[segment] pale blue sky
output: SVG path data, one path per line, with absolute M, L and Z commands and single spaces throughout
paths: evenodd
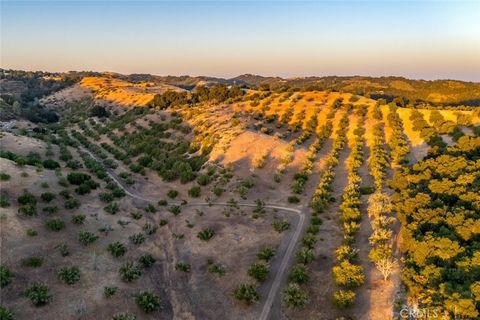
M 327 75 L 399 75 L 424 79 L 447 78 L 480 81 L 480 1 L 467 2 L 423 1 L 330 1 L 290 2 L 286 1 L 248 2 L 219 1 L 215 2 L 119 1 L 53 1 L 1 1 L 1 68 L 58 71 L 79 70 L 114 71 L 124 73 L 135 73 L 207 75 L 229 77 L 245 73 L 286 76 Z

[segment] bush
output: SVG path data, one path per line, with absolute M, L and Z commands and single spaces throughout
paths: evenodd
M 10 271 L 10 269 L 3 265 L 0 265 L 0 288 L 2 288 L 6 286 L 11 283 L 11 281 L 14 275 L 12 271 Z
M 24 190 L 23 194 L 18 197 L 17 200 L 20 205 L 36 205 L 37 201 L 34 195 L 26 190 Z
M 161 301 L 160 297 L 154 293 L 146 291 L 141 291 L 137 296 L 135 300 L 140 309 L 147 313 L 151 313 L 159 310 Z
M 58 168 L 60 168 L 60 164 L 57 162 L 51 159 L 48 159 L 43 161 L 43 167 L 47 169 L 54 170 Z
M 131 216 L 134 220 L 138 220 L 142 218 L 144 216 L 140 213 L 136 213 L 132 212 L 131 215 Z
M 68 247 L 66 243 L 61 243 L 55 247 L 59 250 L 60 253 L 63 257 L 68 256 L 70 252 L 69 251 Z
M 89 180 L 91 180 L 91 176 L 87 174 L 79 172 L 72 172 L 67 175 L 67 179 L 70 184 L 76 185 L 78 186 L 85 182 Z
M 147 235 L 151 235 L 157 232 L 158 227 L 152 224 L 147 222 L 143 227 L 142 229 L 144 230 Z
M 102 202 L 104 202 L 108 203 L 114 200 L 114 197 L 112 193 L 108 192 L 103 192 L 99 194 L 99 197 Z
M 177 197 L 179 193 L 177 190 L 172 189 L 168 191 L 167 196 L 173 199 Z
M 310 277 L 304 265 L 300 264 L 296 264 L 291 270 L 289 275 L 289 279 L 294 282 L 299 284 L 303 284 L 308 282 L 310 279 Z
M 163 199 L 159 200 L 157 204 L 160 206 L 166 206 L 168 204 L 167 200 Z
M 344 260 L 337 265 L 333 267 L 333 276 L 336 284 L 340 285 L 346 288 L 351 289 L 356 288 L 360 286 L 364 283 L 365 277 L 362 266 L 355 265 L 346 260 Z
M 74 209 L 79 208 L 81 204 L 80 201 L 74 198 L 70 198 L 65 201 L 64 207 L 67 209 Z
M 297 204 L 301 201 L 300 200 L 297 196 L 289 196 L 288 198 L 288 202 L 292 204 Z
M 284 289 L 282 296 L 282 302 L 288 307 L 294 309 L 300 309 L 304 307 L 308 302 L 309 300 L 308 295 L 305 291 L 301 289 L 299 285 L 295 283 L 293 283 L 286 286 L 288 287 Z
M 128 261 L 122 265 L 119 271 L 122 280 L 128 282 L 138 279 L 142 276 L 143 272 L 141 268 L 136 262 Z
M 175 267 L 175 269 L 181 271 L 186 272 L 190 272 L 191 268 L 191 265 L 186 263 L 177 263 Z
M 353 305 L 355 301 L 355 294 L 353 291 L 349 290 L 339 290 L 333 293 L 333 302 L 335 306 L 342 309 L 347 308 Z
M 141 233 L 136 233 L 138 234 L 134 234 L 131 236 L 129 238 L 132 243 L 136 245 L 140 245 L 140 244 L 144 243 L 145 239 L 145 236 Z
M 55 196 L 54 194 L 50 192 L 45 192 L 47 193 L 42 193 L 41 196 L 42 201 L 48 203 L 52 201 L 54 198 L 55 200 Z
M 180 214 L 181 210 L 181 207 L 176 205 L 174 205 L 170 207 L 169 211 L 175 215 L 176 215 Z
M 214 237 L 215 233 L 214 229 L 208 228 L 199 232 L 198 232 L 197 236 L 200 240 L 207 241 Z
M 210 184 L 210 176 L 206 174 L 205 174 L 198 176 L 197 181 L 198 184 L 202 186 L 206 186 L 209 182 Z
M 72 218 L 71 222 L 75 224 L 80 225 L 84 224 L 86 217 L 85 215 L 81 214 L 79 215 L 74 215 Z
M 311 262 L 315 259 L 315 255 L 313 250 L 305 247 L 301 247 L 297 252 L 296 255 L 298 262 L 303 264 L 307 264 Z
M 208 269 L 209 272 L 219 274 L 217 275 L 223 276 L 226 272 L 225 268 L 220 264 L 216 263 L 215 264 L 211 264 Z
M 79 241 L 85 246 L 86 246 L 96 241 L 99 237 L 99 236 L 87 231 L 83 231 L 79 233 Z
M 199 186 L 195 186 L 188 190 L 189 197 L 190 196 L 194 198 L 198 198 L 200 196 L 201 192 L 201 188 Z
M 118 204 L 114 202 L 111 203 L 109 203 L 106 207 L 105 205 L 104 210 L 108 213 L 112 214 L 112 215 L 117 213 L 120 209 Z
M 118 257 L 122 256 L 127 252 L 127 248 L 124 244 L 117 241 L 108 245 L 107 249 L 114 257 Z
M 135 320 L 137 319 L 135 315 L 133 315 L 126 313 L 116 313 L 112 318 L 112 320 Z
M 265 281 L 267 279 L 269 271 L 267 265 L 263 263 L 259 262 L 255 262 L 250 265 L 250 266 L 247 272 L 248 275 L 252 277 L 261 282 Z
M 27 229 L 26 232 L 27 236 L 33 237 L 38 235 L 38 232 L 36 230 L 32 229 Z
M 8 174 L 2 171 L 1 173 L 0 171 L 0 180 L 2 181 L 6 181 L 10 180 L 11 176 Z
M 51 300 L 51 296 L 49 292 L 49 288 L 45 285 L 41 283 L 33 283 L 32 285 L 27 288 L 24 292 L 25 296 L 30 299 L 34 306 L 38 307 L 41 306 L 46 305 Z
M 280 233 L 289 229 L 290 225 L 290 223 L 286 221 L 282 220 L 280 220 L 276 219 L 272 224 L 272 225 L 274 229 L 275 230 Z
M 0 319 L 3 320 L 13 320 L 13 314 L 9 309 L 5 307 L 0 305 Z
M 37 216 L 37 209 L 35 205 L 29 204 L 27 205 L 23 205 L 19 207 L 18 212 L 26 216 L 30 217 Z
M 80 279 L 80 271 L 78 267 L 64 267 L 59 270 L 58 276 L 60 280 L 69 285 L 71 285 L 79 281 Z
M 260 296 L 257 292 L 255 285 L 251 284 L 249 284 L 243 283 L 245 284 L 241 284 L 234 289 L 234 294 L 235 298 L 248 304 L 251 304 L 260 300 Z
M 65 224 L 63 220 L 59 219 L 51 219 L 46 222 L 46 227 L 52 231 L 58 232 L 59 231 L 65 228 Z
M 275 256 L 276 252 L 274 249 L 268 247 L 263 249 L 257 253 L 257 258 L 263 260 L 267 262 L 269 261 Z
M 2 194 L 1 196 L 0 194 L 0 207 L 2 208 L 6 208 L 10 206 L 10 202 L 7 196 L 6 196 Z
M 139 262 L 141 263 L 144 268 L 150 268 L 156 261 L 156 259 L 150 254 L 144 254 L 139 258 Z
M 22 264 L 25 266 L 30 267 L 35 267 L 33 268 L 39 267 L 42 265 L 43 261 L 42 257 L 32 256 L 23 260 Z
M 107 298 L 109 298 L 115 295 L 118 289 L 117 287 L 113 287 L 105 286 L 104 289 L 104 296 Z

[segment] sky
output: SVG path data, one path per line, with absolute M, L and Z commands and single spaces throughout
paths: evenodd
M 125 73 L 148 73 L 160 75 L 201 75 L 232 77 L 247 73 L 281 77 L 343 75 L 396 75 L 419 79 L 456 79 L 480 82 L 480 0 L 468 2 L 460 1 L 266 1 L 223 1 L 207 2 L 198 0 L 189 2 L 147 1 L 0 1 L 1 17 L 0 28 L 0 67 L 10 69 L 57 71 L 79 70 L 110 71 Z

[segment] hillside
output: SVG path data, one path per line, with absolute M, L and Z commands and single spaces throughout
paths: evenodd
M 3 121 L 0 134 L 1 222 L 1 258 L 2 312 L 12 311 L 16 318 L 105 319 L 339 319 L 355 318 L 380 320 L 399 317 L 402 309 L 420 306 L 441 313 L 475 319 L 479 315 L 476 241 L 479 235 L 479 209 L 480 109 L 462 110 L 446 108 L 415 108 L 356 94 L 360 80 L 341 80 L 340 86 L 352 85 L 344 91 L 332 84 L 328 89 L 276 90 L 261 84 L 282 81 L 290 85 L 302 80 L 261 79 L 252 75 L 236 78 L 250 87 L 229 86 L 229 81 L 212 78 L 133 76 L 104 73 L 83 75 L 73 83 L 38 96 L 37 112 L 52 112 L 58 117 L 57 121 L 32 123 L 12 100 L 3 101 L 14 119 Z M 414 84 L 394 77 L 387 80 L 361 80 L 364 85 L 420 95 Z M 455 278 L 444 270 L 454 270 Z

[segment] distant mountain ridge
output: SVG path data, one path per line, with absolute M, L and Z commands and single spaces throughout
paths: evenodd
M 395 76 L 378 77 L 362 76 L 315 76 L 290 78 L 272 77 L 250 74 L 244 74 L 228 79 L 216 77 L 183 75 L 179 76 L 161 76 L 149 74 L 133 74 L 127 75 L 111 72 L 78 72 L 74 71 L 63 73 L 35 72 L 0 69 L 0 94 L 8 93 L 9 83 L 15 80 L 17 91 L 22 92 L 20 82 L 31 83 L 33 78 L 51 82 L 58 78 L 64 81 L 79 81 L 86 76 L 110 77 L 132 82 L 149 82 L 174 86 L 182 89 L 193 90 L 200 85 L 209 86 L 217 84 L 232 85 L 239 85 L 254 89 L 259 88 L 263 90 L 286 90 L 290 88 L 304 90 L 327 90 L 347 92 L 360 95 L 369 96 L 375 99 L 382 98 L 389 100 L 399 97 L 411 103 L 427 103 L 439 105 L 457 105 L 480 106 L 480 83 L 455 80 L 416 80 Z M 24 90 L 29 89 L 26 84 Z

